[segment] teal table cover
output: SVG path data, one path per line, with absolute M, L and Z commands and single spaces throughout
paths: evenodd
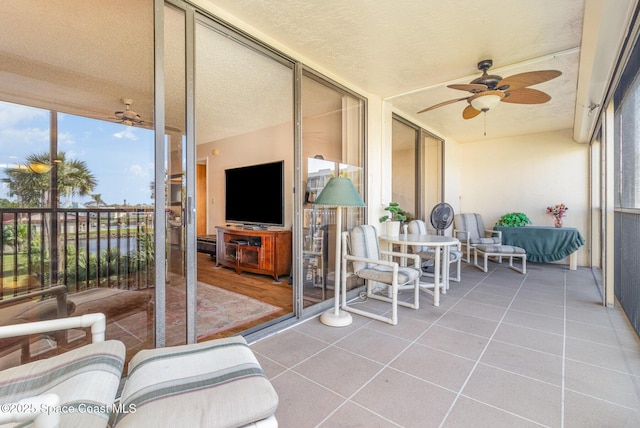
M 514 227 L 495 226 L 494 229 L 502 232 L 502 244 L 514 246 L 525 249 L 528 262 L 541 263 L 557 261 L 567 257 L 578 249 L 585 242 L 579 231 L 575 228 L 567 227 L 560 228 L 536 226 Z

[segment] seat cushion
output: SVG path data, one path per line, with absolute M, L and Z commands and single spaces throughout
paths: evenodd
M 64 313 L 59 317 L 57 298 L 49 298 L 39 301 L 27 301 L 0 308 L 0 325 L 4 326 L 39 321 L 55 319 L 64 317 Z M 13 337 L 0 339 L 0 353 L 14 350 L 17 345 L 23 345 L 28 351 L 29 341 L 29 336 Z M 75 305 L 71 300 L 66 300 L 66 316 L 71 315 L 75 309 Z
M 462 251 L 454 250 L 450 250 L 449 255 L 449 260 L 450 262 L 454 262 L 461 259 L 463 255 Z M 433 260 L 435 257 L 435 252 L 433 251 L 426 251 L 418 253 L 422 261 L 427 260 Z
M 54 319 L 59 318 L 57 302 L 57 298 L 50 298 L 40 301 L 30 301 L 2 308 L 0 311 L 0 325 L 8 325 Z M 67 299 L 66 306 L 67 316 L 72 314 L 75 309 L 75 303 Z
M 526 252 L 523 248 L 507 245 L 479 245 L 475 247 L 480 252 L 492 254 L 503 254 L 507 255 L 512 254 L 526 254 Z
M 359 277 L 365 279 L 384 283 L 388 284 L 392 284 L 393 275 L 393 271 L 391 267 L 381 265 L 377 265 L 374 267 L 360 270 L 355 274 Z M 421 272 L 417 269 L 405 267 L 400 267 L 398 270 L 398 285 L 402 285 L 414 281 L 421 276 Z
M 81 291 L 74 293 L 68 295 L 68 299 L 75 304 L 75 309 L 74 316 L 78 316 L 91 313 L 104 313 L 107 319 L 107 322 L 111 322 L 139 311 L 146 310 L 151 301 L 152 295 L 148 290 L 134 290 L 136 291 L 100 287 Z
M 189 345 L 140 351 L 130 362 L 128 377 L 121 398 L 121 404 L 125 409 L 135 404 L 136 413 L 120 413 L 114 422 L 117 427 L 221 427 L 241 426 L 270 417 L 274 414 L 278 404 L 278 396 L 243 337 L 237 336 Z
M 501 238 L 495 237 L 484 237 L 480 238 L 471 238 L 469 241 L 471 245 L 500 245 L 501 243 Z
M 4 370 L 0 374 L 0 403 L 12 403 L 28 397 L 49 393 L 54 393 L 60 397 L 60 405 L 72 407 L 76 412 L 61 413 L 60 427 L 106 427 L 109 420 L 111 407 L 115 399 L 123 370 L 125 354 L 125 345 L 121 342 L 113 340 L 104 342 L 90 344 L 44 360 L 40 360 Z M 87 410 L 87 406 L 91 406 L 91 411 L 82 411 Z

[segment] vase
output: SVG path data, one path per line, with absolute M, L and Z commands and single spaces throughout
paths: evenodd
M 554 226 L 557 228 L 561 228 L 563 226 L 563 222 L 561 218 L 555 217 L 554 218 Z
M 387 235 L 392 236 L 398 236 L 400 231 L 400 222 L 398 221 L 387 221 L 386 224 L 386 231 Z

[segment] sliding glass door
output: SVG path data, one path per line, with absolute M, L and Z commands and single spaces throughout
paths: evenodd
M 2 67 L 0 78 L 0 211 L 3 220 L 0 247 L 0 300 L 21 299 L 37 303 L 27 322 L 54 317 L 78 316 L 91 312 L 104 312 L 107 321 L 106 337 L 124 341 L 129 356 L 144 348 L 154 348 L 154 301 L 157 288 L 154 267 L 154 125 L 154 4 L 152 0 L 131 1 L 126 8 L 115 7 L 110 3 L 69 0 L 64 2 L 0 2 L 3 24 L 0 28 Z M 30 358 L 46 357 L 59 351 L 59 343 L 46 337 L 33 342 Z M 60 297 L 68 302 L 64 310 L 46 311 L 47 298 Z M 79 346 L 86 343 L 81 331 L 64 338 L 69 346 Z M 11 359 L 16 349 L 0 349 L 0 356 Z
M 294 64 L 206 16 L 196 14 L 194 36 L 195 159 L 203 178 L 196 187 L 197 199 L 201 201 L 198 219 L 202 221 L 204 230 L 198 233 L 199 246 L 215 240 L 216 253 L 198 253 L 196 283 L 198 306 L 196 320 L 198 340 L 234 334 L 293 314 L 294 293 L 292 284 L 293 256 L 292 243 L 294 168 Z
M 429 215 L 434 206 L 443 201 L 443 141 L 422 129 L 418 126 L 396 115 L 393 115 L 392 130 L 392 200 L 396 202 L 410 214 L 408 218 L 415 218 L 425 220 L 430 229 Z
M 301 97 L 302 135 L 302 174 L 305 191 L 298 194 L 302 199 L 302 278 L 301 283 L 304 308 L 334 298 L 334 283 L 336 264 L 336 208 L 317 206 L 313 203 L 331 177 L 342 176 L 350 178 L 361 195 L 365 196 L 363 165 L 366 103 L 364 99 L 306 69 L 302 76 Z M 342 230 L 348 230 L 365 222 L 363 208 L 348 208 L 343 215 Z M 348 290 L 361 285 L 351 276 L 347 282 Z

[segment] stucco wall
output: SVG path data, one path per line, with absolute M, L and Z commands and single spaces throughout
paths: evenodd
M 561 131 L 490 140 L 483 140 L 460 145 L 460 173 L 461 179 L 459 212 L 474 212 L 482 214 L 486 227 L 490 228 L 503 214 L 511 212 L 525 212 L 535 225 L 553 226 L 553 218 L 546 213 L 546 207 L 565 202 L 569 209 L 563 225 L 577 228 L 587 241 L 588 235 L 588 145 L 577 144 L 572 140 L 571 129 Z M 580 249 L 578 255 L 578 265 L 587 265 L 587 244 Z

